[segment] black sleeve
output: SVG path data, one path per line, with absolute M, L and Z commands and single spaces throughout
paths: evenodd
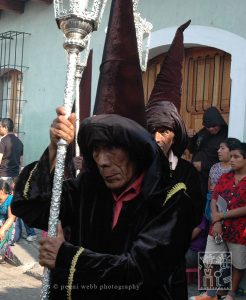
M 24 168 L 18 178 L 11 207 L 13 214 L 21 218 L 27 224 L 32 227 L 47 230 L 50 211 L 50 206 L 52 194 L 53 180 L 53 175 L 50 171 L 48 152 L 48 149 L 46 149 L 39 161 L 32 163 Z M 63 197 L 65 193 L 62 193 L 61 199 L 60 219 L 63 219 L 64 227 L 66 224 L 66 211 L 72 214 L 72 207 L 63 207 L 66 205 L 70 206 L 71 202 Z M 66 189 L 66 184 L 63 182 L 63 190 Z
M 193 165 L 193 164 L 181 158 L 178 161 L 178 162 L 177 166 L 174 172 L 174 176 L 177 182 L 184 182 L 186 186 L 186 192 L 189 196 L 191 199 L 193 214 L 192 220 L 194 221 L 194 227 L 195 227 L 199 224 L 200 224 L 203 214 L 204 208 L 204 201 L 201 189 L 201 185 L 199 175 L 199 173 Z

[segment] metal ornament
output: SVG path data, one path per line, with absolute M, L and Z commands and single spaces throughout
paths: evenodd
M 148 58 L 149 52 L 149 48 L 151 35 L 151 31 L 153 27 L 153 25 L 149 22 L 142 18 L 137 10 L 137 8 L 139 0 L 133 0 L 133 5 L 134 21 L 135 23 L 137 40 L 140 63 L 140 64 L 142 71 L 146 71 L 147 67 Z
M 59 28 L 63 31 L 65 40 L 63 45 L 67 53 L 67 66 L 66 79 L 64 93 L 64 101 L 63 105 L 65 108 L 67 118 L 71 113 L 73 102 L 73 96 L 76 72 L 76 68 L 79 53 L 87 47 L 88 43 L 88 35 L 93 31 L 97 30 L 102 17 L 103 12 L 107 0 L 96 0 L 92 1 L 84 0 L 54 0 L 54 8 L 55 16 Z M 57 153 L 54 177 L 51 202 L 49 222 L 48 225 L 48 237 L 55 237 L 56 235 L 60 206 L 66 152 L 68 146 L 66 140 L 60 139 L 57 145 Z M 41 299 L 44 300 L 49 299 L 50 289 L 51 273 L 49 269 L 45 268 L 44 271 L 41 293 Z
M 79 129 L 80 123 L 80 105 L 79 101 L 80 95 L 80 82 L 84 71 L 87 65 L 87 62 L 90 50 L 90 43 L 91 35 L 90 33 L 87 37 L 87 45 L 85 50 L 80 55 L 79 53 L 76 66 L 75 85 L 75 89 L 76 93 L 75 100 L 75 104 L 76 124 L 76 141 L 75 154 L 76 156 L 80 156 L 80 152 L 79 147 L 77 141 L 77 137 Z M 77 169 L 76 174 L 80 173 Z M 83 53 L 83 58 L 82 56 Z

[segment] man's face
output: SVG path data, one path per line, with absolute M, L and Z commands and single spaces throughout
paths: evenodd
M 166 157 L 171 147 L 174 142 L 174 132 L 171 131 L 167 129 L 163 130 L 159 130 L 154 133 L 153 136 L 155 139 L 158 145 L 162 150 Z
M 0 121 L 0 136 L 4 136 L 6 133 L 6 128 L 2 126 L 2 124 Z
M 124 189 L 132 179 L 134 175 L 136 170 L 135 165 L 131 160 L 130 162 L 129 156 L 127 152 L 121 148 L 111 147 L 105 146 L 101 146 L 93 150 L 93 158 L 105 183 L 107 187 L 113 191 Z
M 220 131 L 221 127 L 219 126 L 213 126 L 211 127 L 207 127 L 207 131 L 208 130 L 210 134 L 215 135 Z
M 230 163 L 231 161 L 231 166 L 233 170 L 238 171 L 246 167 L 246 160 L 240 152 L 239 150 L 231 150 L 230 152 L 231 156 Z

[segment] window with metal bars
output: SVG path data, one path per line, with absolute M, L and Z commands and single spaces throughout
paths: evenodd
M 24 134 L 20 130 L 22 119 L 22 115 L 23 105 L 26 101 L 23 97 L 23 79 L 24 71 L 28 68 L 24 64 L 24 51 L 25 37 L 30 34 L 23 32 L 12 31 L 8 31 L 0 34 L 0 117 L 5 118 L 5 117 L 13 119 L 16 135 Z

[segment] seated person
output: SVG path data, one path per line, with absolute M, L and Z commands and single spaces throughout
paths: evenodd
M 198 252 L 202 252 L 205 251 L 208 233 L 209 225 L 209 223 L 205 216 L 203 216 L 201 223 L 196 227 L 193 229 L 192 234 L 192 240 L 189 248 L 186 254 L 186 268 L 194 268 L 198 267 Z

